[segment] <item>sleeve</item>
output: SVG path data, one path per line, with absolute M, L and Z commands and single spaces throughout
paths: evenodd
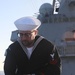
M 10 48 L 8 48 L 7 51 L 7 53 L 4 64 L 4 71 L 5 75 L 15 75 L 16 69 L 16 60 L 14 54 Z
M 48 65 L 46 66 L 44 71 L 43 72 L 44 74 L 42 75 L 60 75 L 61 73 L 61 60 L 59 56 L 58 51 L 56 48 L 55 46 L 51 55 L 50 53 Z

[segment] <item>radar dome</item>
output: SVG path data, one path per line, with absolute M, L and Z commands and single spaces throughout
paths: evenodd
M 45 3 L 41 5 L 39 11 L 40 14 L 44 15 L 49 14 L 47 15 L 52 14 L 53 14 L 53 6 L 49 3 Z

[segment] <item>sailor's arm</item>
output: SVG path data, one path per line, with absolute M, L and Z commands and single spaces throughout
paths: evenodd
M 4 71 L 5 75 L 15 75 L 16 67 L 16 62 L 15 57 L 10 48 L 8 48 L 6 57 L 4 63 Z
M 49 61 L 47 65 L 46 66 L 45 70 L 43 71 L 44 75 L 51 75 L 49 74 L 54 75 L 60 75 L 61 71 L 61 61 L 57 50 L 56 47 L 51 55 L 50 53 Z

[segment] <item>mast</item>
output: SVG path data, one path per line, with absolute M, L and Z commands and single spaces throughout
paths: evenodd
M 53 13 L 56 12 L 60 11 L 59 10 L 60 2 L 62 0 L 53 0 Z
M 53 12 L 54 14 L 55 6 L 55 1 L 57 0 L 53 0 L 53 4 L 52 2 L 53 6 Z

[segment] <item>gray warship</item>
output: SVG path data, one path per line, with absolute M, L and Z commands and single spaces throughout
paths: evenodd
M 61 58 L 62 64 L 62 69 L 61 67 L 62 72 L 61 70 L 61 75 L 75 75 L 75 0 L 53 0 L 53 4 L 47 3 L 42 4 L 39 9 L 39 15 L 38 13 L 37 17 L 42 23 L 42 24 L 38 30 L 39 30 L 39 34 L 43 36 L 50 41 L 51 41 L 57 46 L 59 54 Z M 18 31 L 16 30 L 17 31 L 12 31 L 11 37 L 11 41 L 14 42 L 18 37 L 17 35 Z

